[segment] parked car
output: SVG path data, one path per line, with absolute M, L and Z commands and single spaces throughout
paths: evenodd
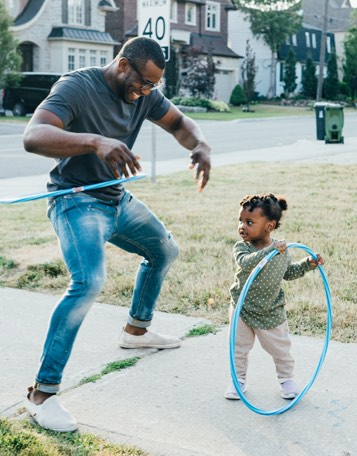
M 23 116 L 27 114 L 33 113 L 36 108 L 46 97 L 49 93 L 53 84 L 60 78 L 61 74 L 57 73 L 23 72 L 25 73 L 21 73 L 21 79 L 17 85 L 10 85 L 3 89 L 3 110 L 8 111 L 6 110 L 12 111 L 14 116 Z

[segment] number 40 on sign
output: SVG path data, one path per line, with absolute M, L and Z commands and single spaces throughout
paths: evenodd
M 163 51 L 166 61 L 170 60 L 170 0 L 137 0 L 138 20 L 138 35 L 150 37 L 159 43 Z

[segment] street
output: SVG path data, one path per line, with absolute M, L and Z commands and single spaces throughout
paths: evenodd
M 242 162 L 247 156 L 247 151 L 271 148 L 278 146 L 290 145 L 303 140 L 311 141 L 316 140 L 316 120 L 313 112 L 311 116 L 228 121 L 198 121 L 212 149 L 214 155 L 234 153 L 240 155 Z M 7 178 L 46 174 L 53 165 L 53 160 L 25 152 L 22 145 L 22 136 L 25 126 L 24 124 L 11 124 L 0 121 L 0 179 Z M 142 161 L 151 161 L 153 131 L 155 130 L 156 142 L 156 161 L 164 161 L 185 158 L 189 155 L 175 140 L 172 136 L 163 131 L 149 122 L 145 122 L 134 147 L 133 152 L 141 156 Z M 343 134 L 345 138 L 356 136 L 357 115 L 345 115 L 345 124 Z M 276 160 L 280 159 L 281 148 L 277 147 L 277 153 Z

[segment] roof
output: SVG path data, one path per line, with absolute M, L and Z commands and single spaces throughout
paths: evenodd
M 120 8 L 116 7 L 116 6 L 113 0 L 100 0 L 98 4 L 98 8 L 104 11 L 116 11 Z
M 198 33 L 191 33 L 190 42 L 190 46 L 195 47 L 201 48 L 203 54 L 207 54 L 212 47 L 213 55 L 218 56 L 234 58 L 244 58 L 237 54 L 231 49 L 227 45 L 224 39 L 220 36 L 200 34 Z
M 138 36 L 138 23 L 136 23 L 133 27 L 125 32 L 125 37 L 128 38 L 134 37 Z
M 19 26 L 31 21 L 38 13 L 45 2 L 47 0 L 32 0 L 28 1 L 25 7 L 20 14 L 16 17 L 14 21 L 13 26 Z
M 196 3 L 194 4 L 204 5 L 206 4 L 206 0 L 189 0 L 190 3 Z M 178 3 L 187 3 L 187 0 L 177 0 Z
M 350 28 L 350 17 L 354 10 L 350 5 L 350 2 L 345 0 L 329 0 L 328 13 L 328 19 L 327 30 L 331 32 L 346 31 Z M 323 26 L 323 19 L 325 0 L 303 0 L 303 13 L 304 23 L 307 24 L 312 28 L 322 30 Z
M 60 39 L 66 39 L 75 41 L 90 42 L 103 43 L 108 44 L 115 45 L 120 43 L 114 40 L 110 34 L 106 32 L 101 32 L 97 30 L 78 28 L 74 27 L 60 26 L 58 27 L 53 27 L 50 34 L 49 34 L 48 38 L 53 40 Z

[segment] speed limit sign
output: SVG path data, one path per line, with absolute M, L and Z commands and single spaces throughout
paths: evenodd
M 159 43 L 163 51 L 166 61 L 170 60 L 170 0 L 137 0 L 138 22 L 138 36 L 145 36 L 153 39 Z

